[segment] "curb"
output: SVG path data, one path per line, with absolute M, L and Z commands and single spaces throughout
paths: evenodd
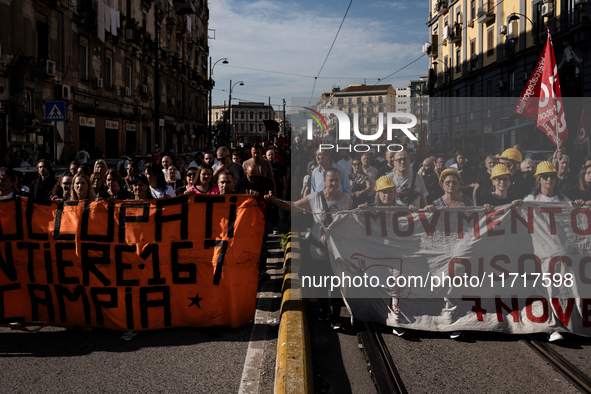
M 278 338 L 274 394 L 293 393 L 314 393 L 313 387 L 311 353 L 308 322 L 305 302 L 302 295 L 301 283 L 298 273 L 301 261 L 299 240 L 297 234 L 291 232 L 286 247 L 284 266 L 284 276 L 282 288 L 283 295 L 281 309 L 281 318 Z

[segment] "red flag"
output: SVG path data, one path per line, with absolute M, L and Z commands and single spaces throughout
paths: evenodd
M 579 128 L 578 126 L 577 140 L 581 140 L 584 143 L 588 141 L 588 134 L 586 124 L 586 119 L 585 110 L 583 109 L 580 121 Z
M 535 69 L 527 83 L 518 102 L 515 112 L 537 121 L 537 127 L 545 133 L 558 148 L 568 139 L 568 134 L 556 64 L 550 32 L 548 27 L 548 38 L 541 56 Z

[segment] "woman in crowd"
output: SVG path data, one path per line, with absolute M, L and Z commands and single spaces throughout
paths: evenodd
M 173 160 L 173 166 L 176 167 L 176 168 L 180 175 L 184 170 L 185 166 L 180 158 L 179 159 L 178 157 Z
M 80 165 L 77 172 L 78 173 L 82 172 L 83 173 L 89 178 L 90 178 L 92 174 L 91 167 L 86 163 Z
M 397 191 L 396 186 L 393 180 L 388 176 L 383 175 L 376 182 L 375 190 L 376 192 L 375 199 L 375 203 L 370 203 L 372 204 L 365 203 L 359 206 L 359 208 L 364 208 L 368 206 L 386 207 L 390 207 L 399 206 L 397 202 Z M 414 212 L 419 211 L 417 207 L 412 204 L 408 207 L 410 211 Z
M 78 171 L 79 166 L 80 168 L 80 164 L 78 160 L 74 160 L 69 163 L 70 168 L 70 173 L 72 174 L 76 174 Z
M 557 171 L 554 165 L 548 161 L 542 161 L 537 166 L 535 175 L 536 179 L 535 188 L 534 192 L 526 196 L 523 200 L 525 202 L 529 201 L 552 202 L 567 202 L 572 201 L 567 197 L 559 193 L 560 189 L 558 180 Z M 549 342 L 563 341 L 564 337 L 558 331 L 554 331 L 549 336 Z M 575 204 L 580 205 L 584 204 L 584 200 L 576 200 Z
M 461 181 L 460 175 L 455 169 L 448 168 L 442 172 L 439 179 L 439 183 L 444 192 L 443 196 L 433 202 L 433 204 L 425 207 L 427 211 L 431 212 L 436 208 L 459 207 L 467 207 L 474 206 L 473 201 L 468 197 L 460 193 L 459 188 Z M 455 331 L 449 334 L 451 339 L 459 339 L 463 336 L 461 331 Z
M 167 171 L 167 176 L 168 174 L 166 181 L 167 186 L 169 186 L 174 190 L 178 189 L 178 188 L 182 187 L 183 184 L 181 179 L 177 179 L 177 174 L 178 170 L 176 166 L 174 165 L 170 165 L 166 171 Z
M 453 158 L 453 163 L 447 168 L 450 168 L 456 170 L 457 172 L 461 174 L 462 173 L 465 161 L 465 157 L 461 151 L 456 151 Z
M 59 204 L 63 203 L 63 202 L 68 200 L 70 196 L 73 177 L 72 173 L 69 171 L 65 171 L 61 176 L 58 181 L 55 185 L 50 198 L 52 202 L 53 201 Z
M 108 170 L 108 166 L 105 160 L 101 159 L 99 159 L 95 161 L 94 166 L 94 173 L 99 172 L 103 175 L 103 178 L 106 177 L 106 171 Z
M 199 194 L 219 194 L 219 190 L 218 186 L 213 183 L 213 170 L 209 165 L 203 164 L 197 169 L 197 182 L 191 187 L 186 190 L 192 192 Z
M 448 168 L 442 172 L 439 179 L 439 183 L 444 192 L 443 196 L 433 202 L 433 204 L 425 207 L 427 210 L 431 211 L 435 208 L 474 206 L 473 201 L 467 196 L 460 193 L 459 188 L 461 181 L 460 175 L 455 169 Z
M 542 161 L 537 166 L 535 176 L 536 180 L 535 185 L 535 191 L 523 198 L 524 202 L 530 201 L 553 202 L 568 202 L 572 200 L 559 193 L 560 189 L 558 180 L 557 171 L 554 165 L 547 161 Z
M 292 204 L 274 197 L 271 193 L 264 198 L 285 211 L 301 212 L 312 211 L 314 218 L 314 222 L 310 239 L 311 243 L 309 250 L 311 262 L 314 266 L 314 274 L 323 276 L 334 276 L 328 253 L 328 249 L 325 242 L 323 226 L 328 226 L 333 221 L 333 212 L 350 210 L 353 206 L 351 197 L 338 190 L 341 181 L 339 169 L 329 168 L 324 173 L 324 190 L 312 193 Z M 319 319 L 323 321 L 330 320 L 332 329 L 341 329 L 341 323 L 339 322 L 340 312 L 343 302 L 339 289 L 329 292 L 332 309 L 332 314 L 326 294 L 317 294 L 321 307 L 321 313 Z
M 516 205 L 520 204 L 522 200 L 513 200 L 508 196 L 511 185 L 511 172 L 505 164 L 497 164 L 492 169 L 490 178 L 493 185 L 492 192 L 484 197 L 480 197 L 480 205 L 484 206 L 486 210 L 490 212 L 494 207 L 512 203 Z
M 585 205 L 591 205 L 591 164 L 587 164 L 581 169 L 579 173 L 579 180 L 578 184 L 570 189 L 567 193 L 567 197 L 574 201 L 580 200 L 585 201 Z
M 132 193 L 132 180 L 138 175 L 140 175 L 140 170 L 137 161 L 131 161 L 127 163 L 126 170 L 127 174 L 123 180 L 122 187 L 126 190 Z
M 189 167 L 185 172 L 185 176 L 184 176 L 182 181 L 183 185 L 175 190 L 175 195 L 178 196 L 184 194 L 187 190 L 187 189 L 192 187 L 196 184 L 198 177 L 197 178 L 198 168 L 194 167 Z
M 134 198 L 132 199 L 139 200 L 153 199 L 155 198 L 152 193 L 150 187 L 150 183 L 147 177 L 143 174 L 139 174 L 133 178 L 131 182 L 133 191 Z
M 155 198 L 169 198 L 175 196 L 174 190 L 169 186 L 166 183 L 162 169 L 162 166 L 159 164 L 150 164 L 146 166 L 144 171 L 145 175 L 149 182 L 150 191 Z
M 106 190 L 106 185 L 105 178 L 102 174 L 101 172 L 96 172 L 91 175 L 90 180 L 96 196 L 97 195 L 101 192 L 101 191 Z
M 70 196 L 69 201 L 88 200 L 95 200 L 95 193 L 93 188 L 92 188 L 90 179 L 84 173 L 80 173 L 80 172 L 73 177 Z
M 353 203 L 352 207 L 356 208 L 360 205 L 368 202 L 368 195 L 371 190 L 371 181 L 367 175 L 363 171 L 360 159 L 353 159 L 351 165 L 352 163 L 352 171 L 349 175 L 349 181 L 351 188 L 351 195 Z
M 102 191 L 97 194 L 97 199 L 105 199 L 113 202 L 116 200 L 124 200 L 133 199 L 133 194 L 123 188 L 122 187 L 123 179 L 118 171 L 114 169 L 109 169 L 107 172 L 106 181 L 106 185 L 108 189 Z

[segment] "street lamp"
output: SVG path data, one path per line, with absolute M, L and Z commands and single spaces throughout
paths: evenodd
M 155 107 L 154 111 L 155 127 L 155 138 L 158 142 L 161 149 L 160 126 L 160 106 L 161 102 L 159 70 L 160 49 L 159 34 L 160 30 L 159 17 L 159 1 L 155 1 L 154 25 L 155 29 L 155 40 L 156 50 L 154 66 L 154 99 Z M 194 5 L 189 1 L 177 4 L 176 13 L 178 15 L 187 15 L 196 13 Z M 175 10 L 175 6 L 173 6 L 168 8 L 162 17 L 163 20 L 171 11 Z
M 214 84 L 214 82 L 212 78 L 213 72 L 213 70 L 215 66 L 218 62 L 223 61 L 222 65 L 223 64 L 228 64 L 229 62 L 227 58 L 223 58 L 218 60 L 212 65 L 212 59 L 210 56 L 210 64 L 209 85 L 209 113 L 208 126 L 211 133 L 212 127 L 212 92 Z
M 539 22 L 538 24 L 534 24 L 534 23 L 530 18 L 523 14 L 514 12 L 507 17 L 507 22 L 509 23 L 510 22 L 517 21 L 521 18 L 518 16 L 522 16 L 532 24 L 532 29 L 535 25 L 536 29 L 536 33 L 534 37 L 534 44 L 536 47 L 537 57 L 539 57 Z
M 237 85 L 244 86 L 244 82 L 242 81 L 236 82 L 236 83 L 232 85 L 232 81 L 230 80 L 229 100 L 229 118 L 230 116 L 229 123 L 229 128 L 232 132 L 232 136 L 235 140 L 235 133 L 232 127 L 232 104 L 231 106 L 232 94 L 233 88 Z M 226 145 L 228 145 L 228 136 L 226 136 Z

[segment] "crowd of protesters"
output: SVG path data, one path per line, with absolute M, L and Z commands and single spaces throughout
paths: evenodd
M 20 183 L 23 174 L 13 169 L 21 166 L 26 156 L 9 148 L 0 161 L 0 201 L 18 196 L 26 196 L 62 204 L 67 201 L 89 200 L 113 202 L 119 200 L 149 200 L 196 194 L 250 194 L 265 204 L 264 197 L 270 194 L 280 193 L 280 197 L 285 198 L 288 191 L 287 170 L 290 163 L 290 147 L 270 145 L 256 145 L 231 150 L 223 146 L 214 151 L 179 155 L 172 150 L 165 154 L 154 152 L 138 160 L 133 153 L 119 162 L 115 168 L 110 169 L 101 152 L 90 154 L 83 148 L 69 164 L 68 169 L 58 176 L 54 172 L 52 163 L 43 157 L 35 162 L 27 161 L 25 167 L 36 165 L 37 178 L 28 185 Z M 281 222 L 279 209 L 269 209 L 265 223 L 265 235 L 259 263 L 259 281 L 265 281 L 269 279 L 266 269 L 267 252 L 266 245 L 267 236 L 271 232 L 278 234 L 281 226 L 286 229 L 287 221 Z M 135 336 L 135 332 L 127 332 L 122 335 L 122 340 L 128 340 Z
M 309 239 L 309 254 L 311 260 L 327 260 L 328 250 L 324 240 L 323 227 L 331 220 L 332 212 L 365 207 L 369 205 L 384 206 L 406 206 L 412 211 L 423 209 L 431 212 L 438 208 L 482 206 L 489 212 L 496 206 L 508 204 L 518 205 L 525 201 L 558 202 L 572 202 L 579 206 L 591 206 L 591 159 L 582 141 L 576 141 L 569 151 L 562 147 L 549 157 L 536 164 L 532 159 L 526 157 L 526 152 L 519 144 L 504 150 L 496 147 L 493 153 L 469 143 L 465 152 L 451 148 L 445 151 L 439 143 L 432 147 L 424 146 L 416 150 L 409 148 L 396 152 L 377 153 L 372 149 L 363 153 L 354 153 L 354 147 L 340 147 L 339 152 L 296 141 L 292 148 L 292 168 L 299 184 L 293 186 L 301 191 L 300 200 L 290 204 L 276 197 L 268 198 L 272 203 L 286 210 L 312 212 L 305 238 Z M 333 299 L 331 314 L 327 301 L 321 302 L 320 320 L 330 319 L 333 328 L 339 328 L 338 317 L 340 302 Z M 549 341 L 559 341 L 564 339 L 559 332 L 553 332 L 549 337 Z M 402 336 L 407 331 L 394 327 L 394 334 Z M 454 339 L 461 338 L 462 332 L 454 332 L 449 335 Z M 332 275 L 330 264 L 324 263 L 328 274 Z M 332 298 L 340 298 L 333 291 Z

